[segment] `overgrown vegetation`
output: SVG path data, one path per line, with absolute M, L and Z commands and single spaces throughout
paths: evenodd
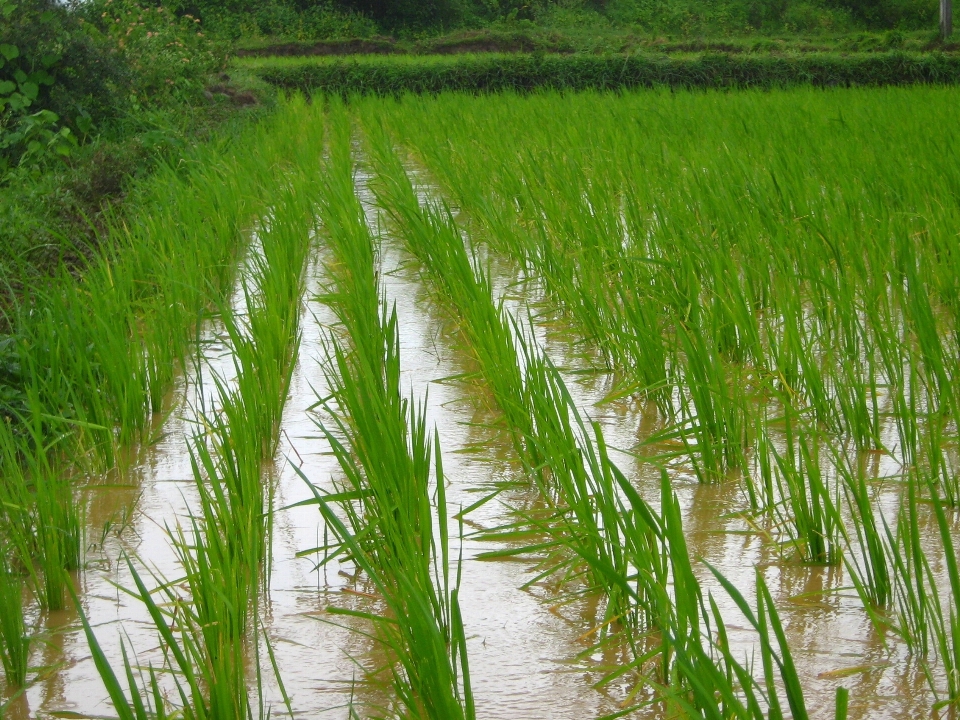
M 31 277 L 47 274 L 63 262 L 76 267 L 92 256 L 104 227 L 100 218 L 130 188 L 129 178 L 142 177 L 162 162 L 177 162 L 190 144 L 210 136 L 212 128 L 230 118 L 238 104 L 257 102 L 251 94 L 239 98 L 234 84 L 222 79 L 217 95 L 207 90 L 215 73 L 224 70 L 225 46 L 207 35 L 194 19 L 178 16 L 160 6 L 142 5 L 126 0 L 97 0 L 70 5 L 49 0 L 11 0 L 0 6 L 5 19 L 0 25 L 0 265 L 5 310 Z
M 271 0 L 262 4 L 239 1 L 227 4 L 200 0 L 178 0 L 171 5 L 179 12 L 197 15 L 212 27 L 233 38 L 270 37 L 289 40 L 361 37 L 371 37 L 380 32 L 406 38 L 488 28 L 497 32 L 556 33 L 576 43 L 589 36 L 611 39 L 630 33 L 651 36 L 669 34 L 688 36 L 796 32 L 819 33 L 871 29 L 907 31 L 935 27 L 937 6 L 932 0 L 722 0 L 713 4 L 696 0 L 429 0 L 425 2 L 373 0 Z
M 404 93 L 480 92 L 555 90 L 616 90 L 647 87 L 696 88 L 774 88 L 808 84 L 820 87 L 924 84 L 953 84 L 960 81 L 960 58 L 944 54 L 909 54 L 897 52 L 861 54 L 813 53 L 786 57 L 754 54 L 734 55 L 707 53 L 664 58 L 645 54 L 628 56 L 556 55 L 464 55 L 437 57 L 395 56 L 342 59 L 310 58 L 263 58 L 243 60 L 243 64 L 271 84 L 282 88 L 342 95 L 400 95 Z

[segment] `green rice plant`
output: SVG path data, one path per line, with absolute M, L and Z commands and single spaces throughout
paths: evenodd
M 194 437 L 191 460 L 201 503 L 201 515 L 192 521 L 192 543 L 179 531 L 174 536 L 177 553 L 184 568 L 196 611 L 204 628 L 233 640 L 242 640 L 248 627 L 248 614 L 259 588 L 260 566 L 265 560 L 266 531 L 264 497 L 261 487 L 259 461 L 244 467 L 240 465 L 243 461 L 232 448 L 215 442 L 212 451 L 204 437 Z M 215 431 L 222 436 L 226 427 L 221 419 L 217 419 Z
M 453 305 L 469 348 L 474 352 L 482 373 L 503 413 L 519 457 L 531 467 L 538 467 L 540 463 L 532 448 L 524 445 L 524 439 L 531 436 L 529 415 L 524 405 L 523 388 L 515 337 L 502 307 L 494 302 L 489 277 L 475 255 L 468 253 L 462 236 L 448 208 L 444 204 L 431 203 L 421 206 L 403 166 L 391 147 L 389 137 L 368 123 L 367 131 L 380 183 L 375 189 L 379 203 L 388 213 L 401 232 L 407 248 L 424 266 L 431 279 Z
M 908 475 L 907 484 L 907 497 L 901 505 L 898 515 L 895 534 L 890 528 L 886 527 L 888 562 L 891 568 L 897 611 L 897 631 L 910 649 L 921 657 L 928 656 L 931 639 L 931 611 L 932 605 L 931 592 L 926 579 L 931 576 L 928 557 L 922 548 L 918 514 L 917 479 Z
M 599 637 L 616 628 L 623 628 L 630 643 L 636 643 L 642 633 L 649 630 L 655 622 L 649 585 L 640 582 L 634 573 L 648 573 L 660 582 L 666 581 L 666 567 L 656 539 L 659 529 L 649 509 L 630 488 L 627 500 L 622 495 L 622 488 L 630 487 L 621 472 L 611 460 L 599 424 L 585 422 L 556 368 L 544 355 L 534 352 L 529 341 L 524 343 L 527 401 L 534 423 L 534 436 L 530 439 L 543 459 L 546 472 L 537 477 L 541 496 L 550 500 L 550 513 L 542 519 L 526 514 L 523 521 L 547 535 L 556 547 L 570 550 L 573 555 L 559 557 L 545 572 L 553 575 L 564 574 L 570 579 L 582 579 L 588 587 L 595 587 L 603 593 L 607 604 L 599 624 L 603 629 Z M 578 571 L 577 565 L 586 565 L 587 572 Z M 489 558 L 505 553 L 487 553 Z M 548 547 L 539 542 L 540 551 Z
M 9 550 L 4 543 L 0 545 L 0 656 L 8 688 L 18 688 L 24 686 L 26 682 L 31 639 L 28 634 L 24 616 L 23 585 L 21 574 L 16 572 L 12 563 Z
M 810 436 L 802 426 L 794 438 L 794 422 L 788 412 L 786 419 L 785 455 L 781 455 L 772 445 L 768 445 L 774 459 L 779 489 L 785 505 L 779 514 L 787 536 L 801 558 L 806 562 L 816 564 L 834 564 L 840 562 L 840 536 L 843 521 L 839 511 L 839 488 L 830 489 L 821 471 L 820 442 L 816 431 Z
M 944 613 L 939 594 L 932 575 L 929 579 L 934 590 L 935 608 L 933 627 L 939 659 L 947 681 L 947 697 L 935 703 L 935 709 L 950 706 L 955 707 L 960 705 L 960 606 L 960 575 L 952 532 L 936 484 L 931 481 L 928 486 L 942 544 L 950 591 L 947 600 L 948 612 Z
M 216 662 L 211 662 L 204 625 L 189 603 L 182 600 L 168 583 L 162 583 L 159 590 L 161 597 L 156 600 L 129 558 L 128 567 L 136 587 L 129 591 L 144 604 L 157 631 L 159 642 L 165 650 L 164 667 L 143 669 L 128 653 L 126 643 L 122 643 L 124 687 L 103 651 L 76 595 L 74 599 L 95 664 L 117 714 L 123 720 L 152 720 L 181 717 L 191 720 L 210 720 L 224 718 L 228 720 L 265 720 L 271 716 L 271 708 L 265 703 L 259 653 L 255 656 L 256 678 L 252 688 L 246 673 L 248 661 L 245 642 L 230 641 L 220 647 Z M 176 690 L 176 700 L 171 700 L 161 688 L 160 676 L 171 674 Z M 286 697 L 276 664 L 268 645 L 273 673 Z M 252 643 L 256 642 L 259 631 L 257 627 Z M 288 701 L 286 711 L 293 715 Z M 255 697 L 256 705 L 251 704 L 251 696 Z
M 844 554 L 844 561 L 860 597 L 872 619 L 879 624 L 883 614 L 893 599 L 894 587 L 891 577 L 891 568 L 888 560 L 890 552 L 886 544 L 886 539 L 878 522 L 864 473 L 860 470 L 852 467 L 847 457 L 832 449 L 832 462 L 842 483 L 853 523 L 858 552 Z M 848 531 L 844 529 L 848 546 L 852 546 Z
M 944 422 L 942 416 L 938 413 L 931 413 L 926 420 L 925 472 L 937 487 L 937 491 L 946 505 L 953 508 L 960 507 L 960 474 L 955 462 L 951 463 L 948 452 L 947 444 L 944 439 Z
M 375 621 L 384 633 L 384 642 L 395 651 L 400 666 L 395 671 L 395 687 L 406 712 L 421 718 L 473 717 L 473 709 L 462 624 L 457 603 L 456 588 L 450 589 L 446 512 L 438 442 L 431 443 L 426 430 L 424 411 L 399 395 L 399 343 L 395 313 L 383 320 L 384 349 L 380 358 L 365 358 L 358 353 L 348 356 L 334 344 L 336 375 L 330 379 L 335 389 L 333 397 L 346 419 L 341 419 L 327 406 L 335 426 L 321 425 L 346 477 L 344 492 L 327 497 L 313 490 L 327 525 L 340 545 L 328 558 L 344 552 L 368 576 L 389 608 L 389 615 Z M 432 458 L 436 458 L 437 511 L 439 519 L 439 535 L 434 534 L 428 484 Z M 332 510 L 335 502 L 348 519 L 346 524 Z
M 320 199 L 320 213 L 326 233 L 324 237 L 334 256 L 325 268 L 332 281 L 321 299 L 333 309 L 349 336 L 353 346 L 361 356 L 373 358 L 382 357 L 381 336 L 380 289 L 376 271 L 379 266 L 379 244 L 367 225 L 363 208 L 357 196 L 354 181 L 354 162 L 351 146 L 351 121 L 343 105 L 332 101 L 329 128 L 329 160 Z
M 57 463 L 73 438 L 69 429 L 63 430 L 63 435 L 47 440 L 48 423 L 33 398 L 33 414 L 21 424 L 29 434 L 25 437 L 13 435 L 12 423 L 5 423 L 0 433 L 0 449 L 4 479 L 0 497 L 3 502 L 3 520 L 0 537 L 11 545 L 18 564 L 28 572 L 41 606 L 48 610 L 59 610 L 64 607 L 66 586 L 69 581 L 69 573 L 81 567 L 82 527 L 81 509 L 77 502 L 71 480 L 57 471 Z
M 689 396 L 694 409 L 694 413 L 687 412 L 692 434 L 696 441 L 695 445 L 688 442 L 685 429 L 681 427 L 682 437 L 693 461 L 698 478 L 702 482 L 716 482 L 732 470 L 747 471 L 746 454 L 748 422 L 746 415 L 746 403 L 741 382 L 736 379 L 730 380 L 724 370 L 724 364 L 714 347 L 707 341 L 699 327 L 680 325 L 677 332 L 683 352 L 684 390 Z
M 366 575 L 386 604 L 387 611 L 383 616 L 364 615 L 378 627 L 378 637 L 394 654 L 393 682 L 404 717 L 475 718 L 464 631 L 458 603 L 459 565 L 455 585 L 451 587 L 448 527 L 439 439 L 427 433 L 425 409 L 400 394 L 399 333 L 396 312 L 382 314 L 376 268 L 377 248 L 353 190 L 353 167 L 346 119 L 339 108 L 334 107 L 328 186 L 321 210 L 333 255 L 329 265 L 334 284 L 323 299 L 335 309 L 352 344 L 349 352 L 331 335 L 329 381 L 334 393 L 323 405 L 329 420 L 320 424 L 344 475 L 343 492 L 324 494 L 311 485 L 325 523 L 337 541 L 327 550 L 326 562 L 339 555 L 349 558 Z M 431 467 L 435 467 L 436 511 L 431 506 Z

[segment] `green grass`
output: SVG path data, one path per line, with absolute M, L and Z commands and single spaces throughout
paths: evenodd
M 333 307 L 343 325 L 344 339 L 329 337 L 331 397 L 318 403 L 325 411 L 320 425 L 343 472 L 342 490 L 326 494 L 311 485 L 325 524 L 335 539 L 323 562 L 342 556 L 363 572 L 387 608 L 383 615 L 360 613 L 375 624 L 378 639 L 393 653 L 393 683 L 402 716 L 442 719 L 475 717 L 464 629 L 458 602 L 459 563 L 455 580 L 451 576 L 448 521 L 439 438 L 428 431 L 423 403 L 401 396 L 397 313 L 381 310 L 376 246 L 353 188 L 354 163 L 350 149 L 350 121 L 341 108 L 334 107 L 326 195 L 321 212 L 333 252 L 329 264 L 333 285 L 323 299 Z M 335 612 L 357 615 L 357 611 L 331 609 Z

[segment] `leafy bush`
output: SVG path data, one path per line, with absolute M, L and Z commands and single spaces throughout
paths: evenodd
M 26 162 L 32 169 L 42 169 L 50 160 L 67 155 L 79 136 L 89 133 L 95 124 L 115 114 L 116 99 L 130 83 L 130 75 L 125 68 L 85 34 L 77 18 L 68 7 L 53 0 L 0 0 L 0 13 L 5 18 L 0 27 L 0 173 Z
M 51 0 L 0 0 L 0 92 L 0 180 L 13 169 L 36 174 L 70 153 L 88 135 L 109 132 L 110 125 L 140 108 L 200 97 L 207 75 L 224 66 L 224 49 L 206 37 L 195 18 L 178 16 L 160 6 L 141 6 L 133 0 L 79 0 L 73 5 Z
M 180 16 L 162 6 L 141 5 L 133 0 L 89 0 L 78 7 L 82 14 L 81 20 L 88 34 L 122 62 L 132 75 L 131 100 L 135 105 L 162 103 L 171 96 L 197 96 L 202 92 L 206 78 L 213 72 L 224 68 L 225 48 L 217 41 L 206 36 L 200 28 L 200 20 L 188 14 Z
M 803 0 L 720 0 L 708 3 L 697 0 L 610 0 L 607 9 L 608 16 L 620 23 L 636 24 L 649 31 L 687 34 L 709 32 L 732 33 L 755 31 L 811 31 L 844 29 L 850 24 L 849 12 L 838 6 L 828 6 Z

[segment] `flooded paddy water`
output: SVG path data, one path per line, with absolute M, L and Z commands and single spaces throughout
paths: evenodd
M 583 718 L 612 717 L 651 691 L 637 688 L 636 672 L 597 685 L 613 668 L 630 661 L 628 650 L 615 640 L 595 647 L 605 601 L 599 594 L 578 594 L 552 577 L 537 581 L 544 558 L 531 553 L 505 558 L 482 558 L 483 554 L 527 543 L 496 539 L 497 531 L 543 503 L 519 461 L 460 327 L 415 258 L 406 251 L 370 187 L 376 180 L 363 162 L 356 170 L 356 193 L 380 242 L 378 275 L 386 307 L 397 310 L 402 392 L 425 401 L 426 426 L 439 435 L 453 557 L 461 557 L 459 594 L 477 718 Z M 920 656 L 892 632 L 880 633 L 866 612 L 846 565 L 802 563 L 786 541 L 778 517 L 751 512 L 747 489 L 735 472 L 720 482 L 702 483 L 678 441 L 661 438 L 669 422 L 653 402 L 634 393 L 612 398 L 620 382 L 536 278 L 476 239 L 479 257 L 490 277 L 494 299 L 555 363 L 580 414 L 598 423 L 616 465 L 651 508 L 661 511 L 661 466 L 665 466 L 680 506 L 686 543 L 705 596 L 710 592 L 725 623 L 730 653 L 759 672 L 758 635 L 706 564 L 713 566 L 756 608 L 756 568 L 762 573 L 775 601 L 811 717 L 833 718 L 838 685 L 850 690 L 848 718 L 950 717 L 951 709 L 930 710 L 945 684 L 942 667 L 934 662 L 925 674 Z M 378 594 L 351 562 L 322 561 L 327 532 L 305 478 L 322 492 L 338 492 L 343 473 L 320 426 L 329 419 L 320 402 L 331 394 L 331 341 L 342 329 L 326 301 L 329 257 L 321 230 L 312 247 L 301 310 L 299 350 L 280 424 L 280 448 L 262 472 L 271 500 L 269 579 L 258 611 L 283 688 L 267 675 L 262 696 L 276 716 L 285 714 L 285 695 L 295 718 L 379 717 L 395 715 L 395 694 L 387 668 L 393 662 L 362 617 L 330 614 L 330 606 L 375 614 L 384 611 Z M 190 452 L 192 437 L 204 429 L 204 414 L 217 412 L 216 377 L 229 388 L 237 371 L 230 345 L 218 321 L 201 327 L 195 362 L 185 368 L 152 428 L 152 438 L 117 470 L 84 482 L 86 563 L 76 582 L 82 608 L 113 667 L 122 668 L 122 645 L 136 653 L 136 666 L 161 666 L 165 656 L 143 602 L 128 593 L 134 583 L 125 561 L 129 556 L 149 586 L 182 582 L 183 570 L 169 533 L 201 512 Z M 111 717 L 114 713 L 74 609 L 37 615 L 31 666 L 41 670 L 7 710 L 7 717 Z M 904 467 L 891 400 L 882 395 L 880 441 L 890 451 L 853 453 L 888 524 L 905 500 Z M 939 588 L 950 587 L 933 509 L 924 503 L 916 513 L 927 558 Z M 424 204 L 443 196 L 423 172 L 407 167 Z M 661 704 L 633 709 L 627 717 L 664 718 Z M 826 449 L 821 468 L 831 484 L 840 484 Z M 771 443 L 785 455 L 785 433 L 771 431 Z M 847 503 L 838 504 L 847 527 L 855 526 Z M 948 516 L 954 539 L 959 537 L 955 513 Z M 957 601 L 947 592 L 942 601 L 951 608 Z M 251 688 L 255 683 L 255 660 L 251 659 Z M 243 306 L 238 286 L 233 305 Z

